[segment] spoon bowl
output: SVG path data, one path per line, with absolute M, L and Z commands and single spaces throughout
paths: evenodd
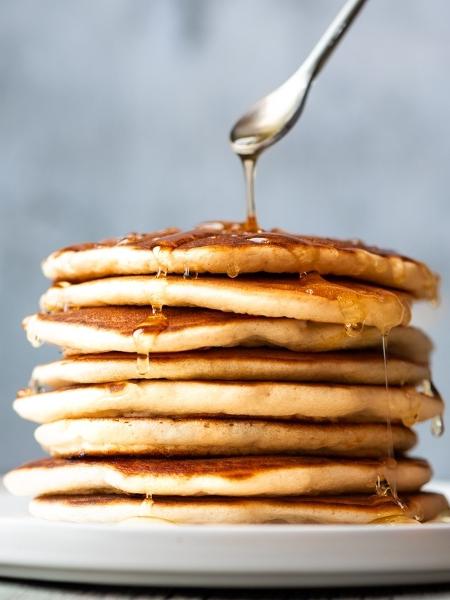
M 237 121 L 230 133 L 230 140 L 233 151 L 241 157 L 256 157 L 266 148 L 277 142 L 294 126 L 302 111 L 312 82 L 367 0 L 348 0 L 299 69 L 282 85 L 260 100 L 245 114 Z

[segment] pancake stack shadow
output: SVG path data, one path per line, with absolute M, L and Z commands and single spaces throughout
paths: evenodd
M 424 264 L 361 243 L 302 237 L 277 231 L 247 232 L 240 224 L 213 222 L 184 233 L 174 229 L 66 248 L 51 255 L 44 263 L 44 272 L 54 283 L 41 299 L 41 311 L 23 321 L 29 340 L 36 346 L 46 341 L 62 348 L 62 359 L 35 368 L 29 388 L 20 392 L 13 406 L 19 415 L 37 423 L 36 440 L 52 456 L 14 469 L 4 479 L 11 493 L 33 496 L 29 510 L 38 517 L 55 520 L 113 522 L 138 519 L 151 522 L 198 523 L 414 523 L 432 520 L 449 507 L 443 495 L 420 490 L 432 475 L 427 461 L 405 455 L 418 441 L 412 425 L 430 419 L 437 434 L 442 430 L 443 401 L 431 383 L 429 360 L 432 344 L 423 332 L 409 325 L 413 300 L 435 298 L 438 279 Z

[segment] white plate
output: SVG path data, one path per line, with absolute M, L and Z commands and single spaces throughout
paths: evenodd
M 27 500 L 14 498 L 0 489 L 0 576 L 85 583 L 215 587 L 308 587 L 432 583 L 450 582 L 450 525 L 443 524 L 382 526 L 275 525 L 231 526 L 90 525 L 45 522 L 29 517 L 26 511 Z M 450 483 L 435 483 L 431 488 L 450 495 Z

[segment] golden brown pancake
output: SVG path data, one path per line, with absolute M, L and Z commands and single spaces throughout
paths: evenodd
M 302 353 L 273 348 L 238 348 L 200 350 L 174 353 L 152 353 L 146 373 L 139 372 L 136 355 L 124 353 L 87 354 L 67 357 L 59 361 L 37 366 L 33 371 L 32 382 L 36 385 L 58 387 L 78 383 L 82 384 L 126 381 L 131 379 L 206 380 L 247 380 L 321 382 L 378 385 L 385 385 L 384 364 L 381 351 L 351 351 L 315 353 Z M 407 357 L 393 355 L 390 349 L 387 364 L 388 379 L 391 385 L 414 384 L 431 377 L 427 359 L 431 347 L 428 339 L 412 327 L 392 331 L 392 338 L 397 337 L 396 343 L 398 347 L 400 331 L 404 336 L 403 351 L 407 354 L 413 353 L 415 359 L 423 362 L 415 362 Z
M 61 457 L 145 455 L 152 456 L 226 456 L 264 454 L 283 454 L 326 455 L 364 457 L 384 457 L 391 442 L 395 451 L 404 452 L 416 444 L 416 435 L 412 430 L 400 425 L 393 425 L 391 433 L 384 424 L 360 423 L 356 424 L 299 422 L 241 418 L 237 419 L 187 418 L 182 419 L 158 418 L 99 418 L 67 419 L 42 425 L 35 431 L 35 436 L 41 447 L 52 455 Z
M 130 496 L 113 494 L 93 495 L 63 495 L 41 496 L 31 502 L 30 511 L 35 517 L 56 521 L 114 523 L 137 519 L 140 523 L 193 524 L 254 524 L 258 523 L 315 524 L 400 524 L 429 521 L 449 508 L 444 495 L 433 493 L 418 493 L 402 496 L 403 509 L 391 497 L 365 496 L 346 496 L 312 497 L 298 496 L 263 498 L 245 497 L 239 498 L 215 496 L 210 497 Z
M 315 271 L 321 274 L 349 277 L 407 291 L 419 297 L 434 298 L 436 294 L 438 279 L 424 264 L 388 251 L 365 245 L 359 241 L 346 241 L 296 235 L 279 230 L 248 232 L 238 223 L 215 222 L 204 224 L 191 231 L 183 232 L 174 228 L 146 234 L 131 234 L 123 238 L 68 247 L 50 255 L 43 265 L 44 272 L 48 277 L 56 280 L 79 281 L 117 275 L 138 275 L 162 272 L 181 274 L 186 272 L 228 274 L 232 276 L 247 273 L 299 273 Z
M 248 456 L 231 458 L 171 459 L 134 458 L 58 459 L 44 459 L 29 463 L 10 472 L 3 479 L 8 490 L 16 495 L 35 496 L 47 494 L 64 494 L 105 493 L 183 496 L 221 495 L 226 496 L 260 496 L 373 494 L 380 480 L 388 480 L 395 476 L 399 493 L 415 492 L 431 478 L 431 470 L 427 462 L 421 459 L 399 458 L 394 469 L 384 460 L 281 456 Z
M 64 419 L 134 417 L 248 417 L 313 421 L 385 423 L 388 417 L 394 422 L 402 422 L 407 426 L 441 415 L 445 407 L 440 397 L 420 393 L 414 386 L 390 387 L 387 393 L 384 386 L 289 383 L 285 382 L 203 381 L 136 380 L 93 385 L 75 386 L 48 392 L 36 393 L 31 390 L 20 391 L 14 403 L 14 408 L 21 417 L 40 423 L 47 423 Z
M 349 331 L 341 325 L 298 320 L 294 319 L 260 317 L 193 308 L 166 308 L 162 315 L 154 315 L 150 307 L 97 307 L 74 309 L 50 314 L 40 313 L 24 319 L 24 324 L 28 337 L 32 342 L 39 340 L 55 344 L 82 353 L 117 351 L 145 353 L 154 352 L 176 352 L 208 347 L 222 347 L 242 345 L 251 346 L 274 345 L 297 351 L 324 351 L 328 350 L 381 347 L 381 334 L 375 327 L 365 327 L 357 331 Z M 405 345 L 405 338 L 414 345 L 420 344 L 423 335 L 407 328 L 395 328 L 390 332 L 389 347 L 393 353 L 399 352 Z
M 54 286 L 41 299 L 41 307 L 45 312 L 76 307 L 113 305 L 153 306 L 159 309 L 164 306 L 189 306 L 257 316 L 283 317 L 320 322 L 346 324 L 350 326 L 364 323 L 368 326 L 375 326 L 381 331 L 388 331 L 395 326 L 408 324 L 410 318 L 409 295 L 365 284 L 344 280 L 325 279 L 316 273 L 311 273 L 301 277 L 281 278 L 243 277 L 232 279 L 225 277 L 208 277 L 188 278 L 173 276 L 162 278 L 151 276 L 117 277 L 99 279 L 76 285 Z

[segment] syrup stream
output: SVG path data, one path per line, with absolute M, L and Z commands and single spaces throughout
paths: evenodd
M 396 471 L 397 465 L 394 454 L 394 449 L 392 427 L 391 410 L 387 364 L 388 333 L 382 333 L 382 346 L 384 369 L 386 404 L 387 449 L 387 454 L 386 465 L 388 472 L 386 482 L 378 481 L 376 491 L 378 495 L 385 495 L 390 494 L 394 500 L 403 511 L 406 507 L 398 496 Z
M 256 160 L 256 156 L 241 156 L 244 172 L 246 191 L 247 219 L 245 225 L 245 230 L 252 232 L 257 232 L 259 228 L 256 215 L 255 192 L 255 180 Z

